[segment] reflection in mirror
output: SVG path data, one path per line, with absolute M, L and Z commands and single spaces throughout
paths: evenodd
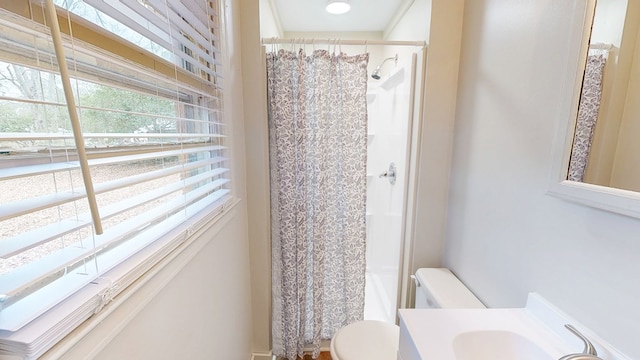
M 585 69 L 567 180 L 587 183 L 626 190 L 640 191 L 640 101 L 636 100 L 640 97 L 640 43 L 639 29 L 640 19 L 640 0 L 598 0 L 596 7 Z

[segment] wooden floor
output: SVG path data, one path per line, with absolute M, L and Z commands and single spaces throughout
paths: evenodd
M 321 352 L 319 357 L 318 360 L 332 360 L 329 352 Z M 304 358 L 298 358 L 298 360 L 312 360 L 312 359 L 311 355 L 305 355 Z

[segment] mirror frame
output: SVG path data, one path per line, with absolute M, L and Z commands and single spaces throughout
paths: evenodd
M 640 193 L 632 191 L 567 180 L 567 176 L 576 122 L 578 107 L 587 55 L 591 28 L 595 11 L 596 0 L 575 0 L 573 6 L 575 15 L 570 25 L 570 32 L 566 49 L 568 49 L 567 61 L 561 87 L 562 95 L 558 113 L 557 131 L 553 149 L 553 160 L 548 194 L 573 202 L 592 207 L 640 219 Z

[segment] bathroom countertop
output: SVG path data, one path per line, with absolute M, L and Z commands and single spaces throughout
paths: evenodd
M 556 359 L 568 353 L 567 344 L 563 343 L 560 339 L 547 331 L 543 327 L 530 317 L 524 309 L 400 309 L 399 313 L 401 321 L 401 339 L 400 352 L 404 360 L 425 360 L 429 359 L 448 360 L 456 360 L 466 357 L 459 352 L 460 345 L 455 343 L 465 340 L 459 335 L 480 332 L 490 334 L 509 333 L 512 337 L 522 336 L 522 339 L 527 339 L 540 348 L 544 348 L 544 353 L 548 354 L 548 359 Z M 403 335 L 410 341 L 402 341 Z M 536 353 L 543 353 L 541 349 Z M 404 352 L 403 345 L 407 348 Z
M 399 309 L 400 329 L 399 359 L 408 360 L 481 360 L 489 359 L 513 360 L 555 360 L 567 354 L 580 352 L 583 348 L 582 341 L 565 329 L 563 324 L 572 324 L 591 340 L 602 358 L 608 360 L 630 360 L 579 322 L 569 317 L 536 293 L 530 293 L 525 308 L 487 309 Z

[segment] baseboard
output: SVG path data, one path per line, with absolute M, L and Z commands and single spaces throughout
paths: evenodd
M 269 353 L 270 354 L 263 354 L 256 353 L 252 354 L 251 360 L 275 360 L 275 357 Z
M 275 355 L 274 357 L 271 352 L 267 353 L 253 353 L 251 359 L 252 360 L 277 360 Z M 328 340 L 323 340 L 321 343 L 320 347 L 320 351 L 322 352 L 326 352 L 330 351 L 330 341 Z M 307 346 L 302 350 L 306 353 L 307 353 L 311 354 L 313 350 L 311 346 Z

